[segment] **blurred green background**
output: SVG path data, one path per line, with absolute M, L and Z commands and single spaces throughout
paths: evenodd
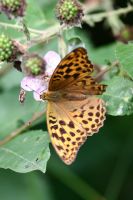
M 100 129 L 99 133 L 88 139 L 79 152 L 76 161 L 70 166 L 65 166 L 55 153 L 53 148 L 50 143 L 51 156 L 47 166 L 47 170 L 45 174 L 38 171 L 22 174 L 16 173 L 10 170 L 0 169 L 0 200 L 63 200 L 67 199 L 74 200 L 105 200 L 133 200 L 133 147 L 133 116 L 128 116 L 116 117 L 107 115 L 104 127 Z M 20 82 L 22 78 L 22 74 L 12 70 L 7 74 L 0 78 L 0 97 L 5 103 L 0 108 L 1 117 L 0 130 L 2 135 L 5 135 L 15 128 L 9 122 L 12 116 L 17 118 L 17 123 L 21 118 L 21 113 L 27 113 L 24 119 L 29 119 L 30 115 L 39 109 L 43 109 L 43 105 L 34 102 L 33 98 L 29 94 L 29 96 L 25 103 L 30 106 L 28 112 L 26 106 L 23 107 L 19 105 L 17 97 L 19 92 Z M 108 26 L 105 26 L 105 21 L 96 23 L 94 27 L 91 27 L 86 24 L 83 24 L 83 29 L 76 28 L 75 31 L 82 39 L 90 53 L 90 57 L 93 63 L 104 65 L 108 61 L 114 60 L 114 50 L 116 43 L 116 39 Z M 35 1 L 29 0 L 29 5 L 26 18 L 27 26 L 35 28 L 46 28 L 52 26 L 55 22 L 54 10 L 57 0 L 44 1 L 42 0 Z M 31 51 L 37 51 L 40 55 L 44 55 L 49 50 L 57 50 L 58 43 L 57 38 L 55 38 L 47 43 L 39 45 L 31 49 Z M 23 33 L 7 29 L 0 28 L 0 31 L 6 33 L 14 38 L 18 38 L 21 42 L 25 39 Z M 39 127 L 46 131 L 46 124 L 42 118 L 39 122 L 34 125 L 30 130 L 37 130 Z M 121 18 L 125 24 L 132 25 L 133 13 L 131 13 Z M 125 7 L 129 1 L 112 1 L 114 8 Z M 0 17 L 0 21 L 10 23 L 3 14 Z M 13 105 L 17 107 L 14 113 L 9 109 Z M 19 108 L 21 111 L 17 112 Z M 5 109 L 7 109 L 5 114 Z

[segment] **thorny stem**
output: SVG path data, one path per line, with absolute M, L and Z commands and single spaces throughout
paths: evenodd
M 94 78 L 97 82 L 101 81 L 102 77 L 109 71 L 116 66 L 116 67 L 119 66 L 119 61 L 116 61 L 112 63 L 110 67 L 107 68 L 100 71 Z
M 96 22 L 101 21 L 105 18 L 108 17 L 106 18 L 116 15 L 120 16 L 119 15 L 125 14 L 129 12 L 133 11 L 133 7 L 129 5 L 128 7 L 119 9 L 117 10 L 113 10 L 108 12 L 104 12 L 96 14 L 92 14 L 86 15 L 84 16 L 83 21 L 84 21 L 89 24 L 90 24 L 90 25 L 95 23 Z M 29 44 L 29 48 L 37 44 L 43 43 L 46 42 L 51 39 L 58 34 L 60 29 L 60 25 L 59 24 L 55 24 L 55 25 L 43 31 L 42 30 L 42 35 L 38 38 L 37 36 L 34 40 L 33 38 L 32 40 Z M 65 30 L 66 29 L 65 25 L 64 28 L 62 25 L 62 30 Z
M 2 140 L 0 142 L 0 146 L 4 145 L 5 144 L 20 134 L 31 126 L 31 124 L 40 118 L 44 115 L 45 111 L 41 112 L 40 112 L 36 114 L 34 114 L 32 118 L 27 122 L 19 128 L 14 131 Z
M 2 69 L 0 66 L 0 77 L 4 76 L 6 73 L 12 69 L 11 66 L 11 64 L 9 64 L 5 65 Z M 0 64 L 1 64 L 1 63 L 0 62 Z
M 108 13 L 107 11 L 95 14 L 85 14 L 83 21 L 84 21 L 90 25 L 92 25 L 97 22 L 101 21 L 105 18 L 107 18 L 113 16 L 118 16 L 124 14 L 126 14 L 132 11 L 133 11 L 133 8 L 130 4 L 128 7 L 110 11 Z M 45 30 L 38 30 L 30 28 L 28 28 L 30 32 L 36 34 L 37 36 L 33 39 L 31 41 L 28 48 L 30 48 L 35 45 L 41 43 L 43 43 L 49 40 L 58 34 L 60 27 L 60 25 L 58 24 L 54 24 L 56 25 L 53 25 L 49 28 Z M 19 30 L 23 30 L 23 26 L 1 22 L 0 21 L 0 26 L 2 27 L 15 29 Z M 62 29 L 63 30 L 65 29 L 65 25 Z
M 15 29 L 21 31 L 19 30 L 23 30 L 23 26 L 22 25 L 12 24 L 7 23 L 3 22 L 0 22 L 0 26 L 6 28 L 4 29 L 10 28 Z M 42 31 L 30 28 L 28 28 L 31 33 L 37 34 L 41 34 L 44 32 Z
M 51 27 L 43 31 L 40 37 L 36 37 L 30 41 L 28 45 L 29 45 L 29 48 L 33 47 L 34 45 L 47 42 L 59 33 L 60 29 L 60 25 L 58 24 L 56 24 Z
M 133 11 L 133 6 L 129 5 L 127 5 L 129 6 L 125 8 L 121 8 L 119 9 L 106 12 L 104 12 L 96 14 L 85 15 L 83 19 L 83 21 L 84 21 L 89 24 L 91 24 L 89 25 L 96 23 L 94 22 L 99 22 L 103 20 L 105 18 L 111 17 L 112 16 L 116 16 L 114 15 L 118 16 L 124 14 L 126 14 L 132 11 Z

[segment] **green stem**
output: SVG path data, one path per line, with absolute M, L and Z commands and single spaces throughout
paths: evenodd
M 99 22 L 103 20 L 105 18 L 107 18 L 113 16 L 118 16 L 124 14 L 126 14 L 132 11 L 133 11 L 133 6 L 129 5 L 129 6 L 125 8 L 121 8 L 119 9 L 106 12 L 104 12 L 96 14 L 85 15 L 83 19 L 83 21 L 84 21 L 89 24 L 91 24 L 89 25 L 96 23 L 94 22 Z
M 37 37 L 36 37 L 29 43 L 30 47 L 31 47 L 37 44 L 45 42 L 49 40 L 54 36 L 58 34 L 60 27 L 60 25 L 58 24 L 56 24 L 45 30 L 38 30 L 30 28 L 28 28 L 29 32 L 36 34 L 37 34 Z M 100 21 L 106 18 L 117 15 L 117 16 L 128 13 L 132 11 L 133 11 L 133 7 L 129 5 L 129 6 L 125 8 L 121 8 L 117 10 L 113 10 L 108 12 L 104 12 L 95 14 L 89 14 L 88 16 L 86 13 L 83 19 L 86 23 L 90 24 L 90 25 Z M 0 26 L 7 28 L 18 29 L 18 30 L 23 29 L 23 26 L 18 25 L 14 24 L 4 23 L 6 22 L 0 22 Z M 62 27 L 62 30 L 66 29 L 66 27 Z M 39 38 L 38 36 L 39 34 Z
M 49 164 L 49 167 L 50 173 L 58 179 L 64 184 L 72 190 L 79 196 L 83 199 L 86 200 L 105 200 L 105 198 L 99 194 L 96 190 L 91 187 L 83 180 L 72 171 L 69 166 L 65 166 L 64 164 L 59 163 L 55 160 L 51 163 L 54 163 L 54 166 Z
M 50 27 L 43 31 L 41 36 L 40 37 L 36 37 L 32 39 L 29 43 L 29 48 L 34 46 L 34 45 L 42 43 L 47 42 L 56 35 L 57 35 L 58 32 L 59 34 L 60 26 L 59 24 L 57 24 L 53 25 L 52 27 Z
M 7 143 L 16 137 L 30 127 L 31 125 L 32 124 L 39 119 L 44 115 L 45 111 L 43 112 L 35 113 L 32 117 L 32 118 L 19 128 L 12 132 L 8 135 L 2 140 L 0 140 L 0 146 L 1 146 Z
M 23 26 L 19 25 L 6 23 L 4 22 L 0 22 L 0 26 L 1 26 L 5 28 L 10 28 L 19 30 L 23 29 Z M 37 29 L 28 28 L 28 29 L 31 33 L 38 34 L 42 34 L 43 32 L 44 31 L 35 30 Z
M 5 64 L 5 66 L 3 66 L 3 63 L 0 63 L 0 77 L 4 76 L 7 72 L 11 70 L 12 68 L 11 64 Z

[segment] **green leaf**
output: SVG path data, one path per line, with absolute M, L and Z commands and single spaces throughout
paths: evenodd
M 103 98 L 105 101 L 107 106 L 107 110 L 108 114 L 116 116 L 123 115 L 129 115 L 133 113 L 133 82 L 129 80 L 127 80 L 121 77 L 114 77 L 114 78 L 106 82 L 106 83 L 108 86 L 105 93 L 103 94 Z
M 35 170 L 40 170 L 44 173 L 46 169 L 46 165 L 50 155 L 49 148 L 49 139 L 48 134 L 43 132 L 44 131 L 31 131 L 33 132 L 28 132 L 17 137 L 11 141 L 4 145 L 0 147 L 0 167 L 3 168 L 8 168 L 21 173 L 27 172 Z M 11 133 L 13 131 L 14 131 L 24 123 L 28 121 L 35 113 L 40 111 L 40 104 L 35 101 L 34 100 L 31 93 L 31 96 L 27 95 L 26 101 L 24 105 L 21 105 L 18 101 L 18 95 L 19 91 L 17 87 L 10 89 L 7 90 L 7 91 L 0 94 L 0 108 L 1 112 L 0 117 L 0 138 L 1 140 Z M 45 124 L 43 122 L 43 128 L 45 128 Z M 44 103 L 42 103 L 43 108 L 44 107 Z M 44 117 L 41 119 L 44 121 Z
M 10 169 L 17 172 L 24 173 L 29 172 L 35 170 L 41 170 L 44 174 L 46 170 L 47 160 L 48 162 L 50 156 L 49 145 L 49 137 L 47 133 L 48 132 L 38 131 L 29 131 L 17 137 L 4 145 L 0 147 L 0 167 L 6 169 Z
M 128 76 L 133 79 L 133 43 L 126 44 L 118 43 L 116 47 L 116 59 L 119 61 L 122 68 L 121 69 L 126 73 L 127 73 Z

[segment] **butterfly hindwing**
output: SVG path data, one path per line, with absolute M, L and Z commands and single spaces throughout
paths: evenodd
M 57 153 L 63 161 L 67 164 L 71 164 L 75 159 L 78 151 L 81 146 L 85 141 L 87 138 L 87 136 L 90 136 L 95 133 L 98 132 L 99 128 L 103 125 L 103 121 L 105 120 L 105 106 L 103 100 L 96 98 L 90 97 L 90 98 L 80 101 L 67 101 L 62 99 L 62 101 L 57 103 L 53 102 L 49 102 L 48 105 L 47 114 L 47 118 L 48 128 L 52 143 Z

